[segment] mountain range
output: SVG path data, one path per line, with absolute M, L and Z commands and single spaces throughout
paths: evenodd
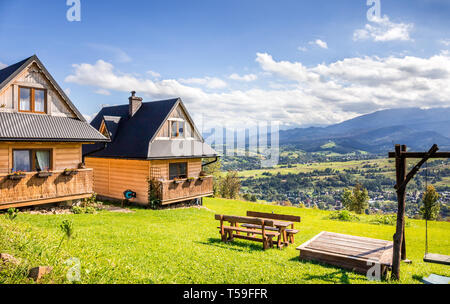
M 430 109 L 410 108 L 383 110 L 361 116 L 336 124 L 323 127 L 298 128 L 280 131 L 280 145 L 290 145 L 308 152 L 328 151 L 340 153 L 347 153 L 357 151 L 364 151 L 372 153 L 385 153 L 393 149 L 394 144 L 406 144 L 411 150 L 426 151 L 435 143 L 439 146 L 441 151 L 450 151 L 450 108 L 434 108 Z

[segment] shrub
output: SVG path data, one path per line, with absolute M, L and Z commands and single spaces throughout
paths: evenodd
M 161 206 L 160 205 L 161 202 L 159 198 L 160 196 L 160 188 L 161 186 L 158 180 L 154 179 L 149 179 L 148 182 L 149 183 L 148 198 L 149 207 L 152 209 L 156 209 Z
M 395 215 L 377 215 L 370 218 L 369 223 L 379 225 L 396 225 L 396 222 L 397 220 Z
M 97 210 L 93 207 L 89 206 L 85 208 L 85 213 L 88 214 L 94 214 L 96 211 Z
M 329 219 L 342 221 L 353 222 L 360 221 L 360 218 L 347 210 L 340 210 L 342 211 L 337 211 L 332 213 L 329 215 Z
M 72 208 L 72 212 L 75 214 L 93 214 L 97 211 L 96 210 L 94 207 L 90 206 L 84 207 L 85 208 L 78 206 L 73 206 Z
M 85 209 L 79 206 L 73 206 L 71 210 L 74 214 L 81 214 L 85 213 L 84 210 Z
M 13 220 L 16 218 L 19 212 L 19 210 L 15 208 L 9 208 L 7 211 L 6 216 L 8 219 Z

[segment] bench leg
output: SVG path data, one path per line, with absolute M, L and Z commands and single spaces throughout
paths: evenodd
M 278 235 L 277 242 L 277 246 L 280 250 L 282 248 L 281 241 L 281 235 L 282 234 Z
M 263 250 L 266 250 L 268 247 L 268 239 L 263 237 Z
M 294 234 L 288 234 L 288 238 L 290 243 L 293 244 L 294 242 Z
M 272 248 L 273 248 L 273 237 L 270 237 L 269 240 L 269 247 Z

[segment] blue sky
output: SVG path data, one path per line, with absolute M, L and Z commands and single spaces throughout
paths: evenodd
M 148 101 L 179 96 L 184 100 L 197 120 L 202 114 L 212 120 L 238 124 L 243 121 L 275 120 L 287 125 L 319 125 L 337 122 L 362 114 L 382 109 L 410 106 L 437 107 L 450 105 L 449 89 L 444 86 L 450 79 L 450 61 L 448 52 L 450 43 L 450 0 L 381 0 L 381 14 L 379 19 L 371 21 L 365 16 L 369 7 L 365 0 L 323 1 L 206 0 L 202 1 L 105 1 L 81 0 L 81 22 L 70 22 L 65 18 L 68 7 L 65 0 L 26 1 L 22 0 L 0 0 L 0 65 L 8 65 L 34 54 L 38 56 L 83 114 L 91 116 L 97 112 L 102 104 L 119 104 L 127 102 L 128 91 L 135 90 Z

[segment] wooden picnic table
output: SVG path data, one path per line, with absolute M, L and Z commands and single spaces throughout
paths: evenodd
M 289 244 L 288 240 L 287 239 L 286 228 L 287 228 L 295 223 L 288 221 L 286 221 L 272 220 L 274 226 L 282 236 L 282 242 L 283 246 L 288 246 Z M 255 217 L 251 217 L 257 219 L 261 219 L 263 218 Z

